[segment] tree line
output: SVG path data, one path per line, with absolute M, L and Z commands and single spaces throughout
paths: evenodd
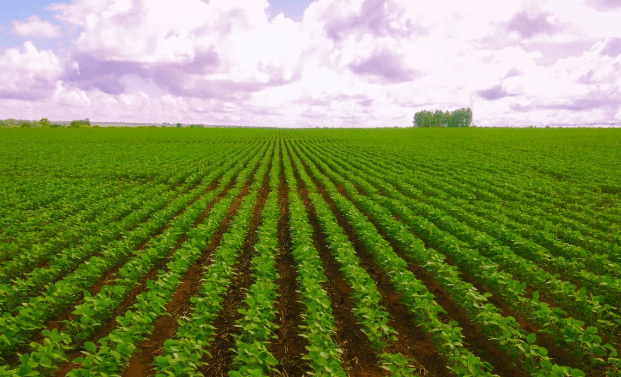
M 63 125 L 56 123 L 51 123 L 47 118 L 43 118 L 39 121 L 17 120 L 13 118 L 8 118 L 10 119 L 0 120 L 0 127 L 21 128 L 29 128 L 42 127 L 46 128 L 51 127 L 51 128 L 64 127 Z M 72 120 L 68 127 L 78 128 L 85 127 L 91 127 L 91 121 L 87 118 L 83 120 Z
M 451 112 L 447 111 L 443 113 L 440 109 L 433 112 L 427 110 L 423 110 L 414 114 L 413 127 L 470 127 L 472 124 L 472 112 L 470 108 L 462 108 Z

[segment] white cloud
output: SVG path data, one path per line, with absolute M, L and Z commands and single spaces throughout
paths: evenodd
M 614 19 L 615 12 L 601 12 L 584 2 L 555 0 L 500 2 L 491 0 L 415 2 L 404 0 L 316 0 L 307 7 L 303 18 L 298 23 L 281 15 L 270 18 L 268 0 L 182 0 L 173 3 L 155 0 L 76 0 L 69 4 L 55 4 L 47 8 L 57 12 L 57 19 L 79 28 L 71 58 L 61 64 L 53 53 L 36 49 L 31 43 L 23 49 L 44 67 L 19 68 L 20 63 L 5 52 L 2 59 L 11 60 L 12 72 L 0 86 L 11 88 L 4 97 L 29 99 L 17 89 L 46 83 L 48 99 L 36 99 L 61 115 L 72 109 L 89 112 L 91 120 L 111 115 L 143 121 L 239 122 L 246 124 L 283 126 L 317 124 L 328 126 L 409 126 L 414 112 L 423 109 L 451 109 L 471 106 L 477 124 L 487 125 L 576 118 L 583 116 L 617 117 L 614 92 L 621 92 L 621 40 L 610 38 L 621 34 L 620 24 Z M 88 116 L 81 113 L 75 119 Z
M 4 51 L 0 56 L 0 97 L 5 98 L 16 98 L 28 100 L 36 100 L 45 97 L 53 92 L 54 83 L 59 79 L 62 73 L 62 69 L 60 61 L 52 51 L 46 50 L 38 50 L 30 41 L 24 42 L 23 49 L 17 48 L 11 48 Z
M 29 17 L 26 21 L 13 20 L 13 33 L 21 36 L 28 37 L 53 38 L 60 38 L 62 34 L 60 27 L 52 24 L 46 21 L 41 20 L 38 16 L 34 15 Z

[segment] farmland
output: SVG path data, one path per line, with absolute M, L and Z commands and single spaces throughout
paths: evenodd
M 396 129 L 377 130 L 155 129 L 99 129 L 0 129 L 0 376 L 304 376 L 621 376 L 621 129 Z

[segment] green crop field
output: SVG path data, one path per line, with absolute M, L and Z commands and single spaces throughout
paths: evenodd
M 0 130 L 0 376 L 414 376 L 621 376 L 621 129 L 320 129 L 276 130 L 258 129 L 43 128 Z

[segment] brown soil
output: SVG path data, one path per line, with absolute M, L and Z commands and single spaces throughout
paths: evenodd
M 496 295 L 488 296 L 488 301 L 501 310 L 504 316 L 513 316 L 519 324 L 520 328 L 529 332 L 536 333 L 537 337 L 536 344 L 548 350 L 548 355 L 562 365 L 570 366 L 573 368 L 585 368 L 578 363 L 579 360 L 576 357 L 572 356 L 564 349 L 556 345 L 550 335 L 540 332 L 540 327 L 525 319 L 521 314 L 506 303 L 506 302 Z M 481 292 L 487 292 L 486 287 L 479 283 L 474 275 L 466 271 L 460 269 L 462 280 L 471 284 Z M 447 257 L 446 262 L 450 265 L 460 268 L 455 264 L 451 258 Z
M 600 366 L 590 368 L 588 358 L 573 355 L 570 349 L 557 345 L 551 335 L 541 332 L 541 328 L 525 318 L 517 311 L 510 306 L 503 300 L 495 295 L 488 298 L 491 303 L 501 310 L 504 316 L 513 316 L 519 324 L 520 328 L 529 332 L 536 333 L 537 337 L 536 344 L 548 350 L 548 355 L 556 362 L 563 365 L 581 369 L 591 375 L 605 375 L 606 371 Z M 487 290 L 483 284 L 479 283 L 476 277 L 464 270 L 460 269 L 463 280 L 471 284 L 481 292 L 486 292 Z M 550 298 L 544 293 L 540 292 L 539 300 L 546 303 L 551 307 L 558 306 L 554 299 Z M 607 334 L 600 334 L 605 344 L 606 342 L 615 343 Z M 534 290 L 531 286 L 527 286 L 525 296 L 532 296 Z M 416 237 L 424 241 L 426 249 L 430 247 L 426 240 L 410 230 Z M 459 267 L 451 258 L 447 257 L 446 262 L 452 266 Z M 357 190 L 363 195 L 369 195 L 356 185 Z M 621 344 L 617 343 L 615 347 L 618 353 L 621 351 Z M 403 223 L 405 222 L 393 213 L 394 218 Z M 413 263 L 403 254 L 403 258 L 410 263 Z M 571 282 L 576 283 L 573 279 L 564 279 Z M 545 268 L 541 266 L 540 267 L 548 272 L 553 273 Z M 384 233 L 382 233 L 385 238 L 388 236 Z M 441 247 L 436 249 L 441 251 Z M 401 194 L 408 196 L 406 193 Z M 368 214 L 364 213 L 369 218 Z
M 273 355 L 279 362 L 277 370 L 272 376 L 301 376 L 310 371 L 307 362 L 301 358 L 307 352 L 305 348 L 308 344 L 305 338 L 301 337 L 301 327 L 304 323 L 301 315 L 303 308 L 298 291 L 299 285 L 297 280 L 298 274 L 295 260 L 291 252 L 292 243 L 289 228 L 290 217 L 288 187 L 284 173 L 284 167 L 281 142 L 281 148 L 279 158 L 280 167 L 279 184 L 279 203 L 280 215 L 278 230 L 279 253 L 276 260 L 277 268 L 279 272 L 278 291 L 278 297 L 275 303 L 277 314 L 276 320 L 279 327 L 275 332 L 276 338 L 272 342 L 269 349 Z
M 352 290 L 346 282 L 344 275 L 339 269 L 339 265 L 331 254 L 325 234 L 321 230 L 321 225 L 308 196 L 308 192 L 294 164 L 294 172 L 297 182 L 297 190 L 304 203 L 308 216 L 310 224 L 313 228 L 313 243 L 320 255 L 327 280 L 323 285 L 330 299 L 332 310 L 336 323 L 336 342 L 343 351 L 341 355 L 343 368 L 348 375 L 382 376 L 387 373 L 380 365 L 378 355 L 371 347 L 369 340 L 354 316 L 352 309 L 354 307 L 351 295 Z
M 98 279 L 89 291 L 92 296 L 96 295 L 104 284 L 116 274 L 131 255 L 130 253 L 127 257 L 122 260 L 115 266 Z M 81 298 L 77 303 L 68 308 L 55 319 L 51 319 L 50 322 L 58 322 L 67 319 L 74 306 L 80 305 L 83 301 Z M 205 193 L 198 196 L 190 202 L 189 206 L 206 193 L 216 188 L 220 179 L 219 177 L 206 189 Z M 125 232 L 129 232 L 137 228 L 150 220 L 151 216 L 150 214 L 139 224 L 137 224 Z M 169 225 L 167 224 L 156 231 L 152 237 L 155 237 L 163 232 Z M 50 281 L 48 284 L 52 285 L 61 280 L 65 276 L 60 276 Z M 86 257 L 88 258 L 99 257 L 104 253 L 100 251 Z M 183 192 L 186 193 L 193 189 L 200 184 L 200 180 Z M 143 250 L 150 240 L 147 240 L 140 245 L 136 250 Z M 168 202 L 161 208 L 164 208 L 172 202 L 179 195 L 176 195 L 168 200 Z M 25 300 L 35 295 L 38 290 L 35 290 L 23 299 Z M 173 218 L 182 213 L 186 209 L 184 208 L 171 217 Z M 76 271 L 79 267 L 79 265 L 70 272 L 65 275 L 66 276 Z M 123 234 L 121 234 L 116 238 L 117 242 L 123 238 Z M 57 327 L 61 325 L 48 326 L 48 330 Z M 49 263 L 44 265 L 39 268 L 45 268 L 49 267 Z
M 561 365 L 569 366 L 573 368 L 578 368 L 596 375 L 602 375 L 606 372 L 601 368 L 591 368 L 588 364 L 588 359 L 579 357 L 572 355 L 570 350 L 561 346 L 557 345 L 551 335 L 541 332 L 541 328 L 525 318 L 517 311 L 510 306 L 503 300 L 496 296 L 492 296 L 487 299 L 500 310 L 504 316 L 511 316 L 515 318 L 521 329 L 525 330 L 529 332 L 536 333 L 537 337 L 536 344 L 547 349 L 549 356 Z M 476 277 L 465 270 L 459 269 L 463 280 L 471 284 L 481 292 L 487 292 L 486 286 L 478 282 Z M 546 303 L 552 307 L 556 306 L 554 301 L 544 294 L 540 292 L 539 300 Z M 525 296 L 531 296 L 535 290 L 531 286 L 527 286 L 526 292 Z M 425 242 L 425 247 L 429 248 L 430 246 L 425 239 L 414 232 L 410 230 L 415 236 Z M 459 266 L 448 256 L 446 262 L 450 265 L 459 268 Z M 601 335 L 605 343 L 611 340 L 604 334 Z M 406 255 L 401 256 L 409 263 L 414 263 Z M 403 223 L 405 222 L 393 213 L 394 218 Z M 384 238 L 389 237 L 386 233 L 382 232 Z M 441 248 L 435 248 L 441 251 Z M 364 213 L 369 218 L 368 214 Z
M 500 350 L 486 338 L 479 327 L 470 321 L 466 315 L 464 310 L 453 301 L 449 292 L 439 285 L 437 281 L 425 270 L 408 258 L 400 247 L 394 243 L 391 239 L 368 213 L 357 206 L 343 188 L 337 185 L 339 192 L 346 198 L 355 205 L 358 210 L 365 215 L 368 221 L 377 229 L 384 239 L 388 241 L 395 252 L 409 263 L 408 269 L 414 274 L 417 279 L 423 282 L 428 289 L 435 297 L 438 303 L 449 315 L 444 315 L 440 314 L 439 317 L 445 323 L 451 320 L 457 321 L 462 329 L 462 333 L 464 337 L 464 346 L 484 361 L 488 362 L 492 365 L 495 372 L 502 375 L 521 376 L 526 376 L 520 367 L 514 365 L 510 357 Z M 327 197 L 329 196 L 324 187 L 318 184 L 320 192 Z M 352 232 L 353 230 L 344 217 L 343 217 L 344 227 L 349 227 Z M 333 212 L 339 216 L 343 216 L 338 210 L 334 205 Z M 328 202 L 333 205 L 331 201 Z
M 117 309 L 115 309 L 110 318 L 91 338 L 91 341 L 95 342 L 99 339 L 105 336 L 115 329 L 119 325 L 115 318 L 124 312 L 134 301 L 137 296 L 145 290 L 147 280 L 151 280 L 158 275 L 160 270 L 167 270 L 166 264 L 174 254 L 177 249 L 187 240 L 187 234 L 184 234 L 167 256 L 156 265 L 149 272 L 141 281 L 137 287 L 133 289 Z M 236 178 L 232 178 L 225 190 L 216 197 L 207 207 L 198 219 L 194 222 L 193 227 L 196 227 L 207 215 L 216 203 L 220 201 L 234 184 Z M 72 369 L 77 366 L 68 362 L 60 364 L 59 371 L 56 376 L 64 376 Z M 81 355 L 82 347 L 76 347 L 68 356 L 69 361 Z M 244 195 L 260 163 L 258 162 L 247 181 L 241 195 Z M 221 227 L 225 226 L 221 223 L 214 237 L 221 236 L 224 231 Z M 223 222 L 226 222 L 225 229 L 230 221 L 231 207 Z M 152 334 L 156 334 L 155 330 Z M 144 248 L 147 245 L 143 244 Z
M 128 254 L 127 258 L 125 258 L 110 270 L 107 271 L 93 286 L 89 291 L 92 296 L 98 294 L 102 286 L 112 279 L 125 263 L 132 254 Z M 182 214 L 186 209 L 200 199 L 204 195 L 218 187 L 220 178 L 217 178 L 214 182 L 207 187 L 204 193 L 191 200 L 188 205 L 177 212 L 170 218 L 175 218 Z M 150 242 L 150 240 L 158 236 L 171 226 L 169 221 L 155 232 L 150 239 L 141 243 L 136 249 L 138 251 L 146 249 Z M 223 197 L 234 184 L 234 179 L 232 179 L 224 189 L 222 193 L 218 195 L 208 208 L 210 210 L 213 206 L 216 203 Z M 200 181 L 184 192 L 185 194 L 195 188 L 200 182 Z M 203 219 L 207 212 L 206 210 L 201 216 Z M 197 221 L 193 224 L 196 225 L 203 221 Z M 167 205 L 174 199 L 172 197 Z M 145 223 L 148 219 L 144 221 Z
M 104 285 L 114 284 L 113 278 L 126 262 L 133 254 L 129 254 L 121 261 L 97 280 L 95 284 L 89 289 L 89 293 L 93 296 L 97 295 Z M 75 318 L 71 313 L 77 305 L 83 304 L 83 299 L 80 299 L 76 304 L 68 308 L 59 316 L 53 319 L 48 322 L 46 328 L 50 330 L 61 327 L 64 320 L 71 320 Z M 175 218 L 183 213 L 185 209 L 198 200 L 205 194 L 217 187 L 217 181 L 209 186 L 204 193 L 198 196 L 190 202 L 190 204 L 177 212 L 170 218 Z M 233 178 L 222 193 L 218 195 L 201 216 L 204 216 L 228 191 L 234 183 Z M 151 236 L 151 239 L 159 235 L 170 226 L 170 222 L 158 229 L 158 231 Z M 145 250 L 150 243 L 150 239 L 141 243 L 135 250 Z M 35 341 L 39 341 L 43 339 L 39 336 L 40 339 L 35 339 Z M 195 221 L 194 226 L 201 222 Z M 181 244 L 178 242 L 176 246 L 177 247 Z
M 197 370 L 207 376 L 228 376 L 235 353 L 235 341 L 233 335 L 237 335 L 241 332 L 234 324 L 244 316 L 237 311 L 243 304 L 247 290 L 253 282 L 250 267 L 255 244 L 258 240 L 258 234 L 257 230 L 262 221 L 262 213 L 269 191 L 269 174 L 265 174 L 260 191 L 256 198 L 253 214 L 237 263 L 234 268 L 233 278 L 223 301 L 223 306 L 211 325 L 215 328 L 215 338 L 207 349 L 209 357 L 203 358 L 207 363 L 206 367 L 202 367 Z M 273 156 L 269 163 L 268 172 L 272 165 Z
M 201 285 L 201 277 L 206 266 L 211 262 L 209 258 L 213 252 L 219 245 L 222 238 L 226 232 L 242 201 L 233 200 L 225 218 L 219 225 L 207 248 L 191 267 L 178 286 L 173 298 L 166 306 L 166 310 L 169 315 L 158 316 L 150 336 L 140 343 L 136 352 L 131 357 L 127 368 L 122 376 L 153 376 L 155 372 L 151 364 L 154 358 L 163 354 L 162 346 L 167 339 L 175 336 L 179 326 L 178 319 L 189 315 L 193 305 L 189 299 L 199 293 Z M 239 197 L 243 197 L 248 193 L 245 187 Z
M 33 267 L 22 270 L 17 278 L 22 279 L 26 278 L 26 274 L 36 269 L 45 269 L 50 267 L 50 259 L 53 254 L 49 254 L 49 255 L 37 265 Z M 65 249 L 70 244 L 75 245 L 75 242 L 82 244 L 89 241 L 83 237 L 77 240 L 72 240 L 71 242 L 63 243 L 59 252 Z M 137 209 L 135 209 L 127 212 L 119 218 L 110 220 L 116 222 L 120 222 L 128 216 Z M 89 255 L 87 258 L 99 256 L 103 253 L 100 251 Z M 62 278 L 62 276 L 59 276 L 47 284 L 53 284 Z M 122 234 L 117 237 L 117 240 L 122 238 Z M 96 217 L 96 214 L 94 214 L 90 217 Z M 95 219 L 91 219 L 89 222 L 95 221 Z M 147 219 L 142 222 L 148 221 L 148 217 Z M 101 250 L 101 247 L 96 248 Z M 79 236 L 75 236 L 75 238 Z
M 398 333 L 396 342 L 390 342 L 385 352 L 401 354 L 416 361 L 415 365 L 421 375 L 441 376 L 450 376 L 449 370 L 446 366 L 446 361 L 438 352 L 433 342 L 432 335 L 425 333 L 422 328 L 413 325 L 416 321 L 408 311 L 406 306 L 401 303 L 401 295 L 396 292 L 388 276 L 376 263 L 347 220 L 339 210 L 325 189 L 317 179 L 309 174 L 323 198 L 330 206 L 339 224 L 347 235 L 361 261 L 361 265 L 375 281 L 378 291 L 382 297 L 381 305 L 385 307 L 389 314 L 389 323 Z M 304 162 L 307 173 L 309 173 L 308 167 Z
M 64 321 L 74 320 L 76 316 L 71 314 L 75 307 L 83 303 L 83 298 L 80 298 L 75 304 L 71 305 L 63 311 L 57 316 L 48 320 L 44 326 L 48 331 L 56 328 L 64 330 Z M 133 254 L 129 254 L 123 260 L 97 280 L 95 284 L 89 289 L 89 293 L 93 296 L 97 295 L 104 285 L 114 284 L 113 277 L 122 267 L 127 260 Z M 147 276 L 142 279 L 138 287 L 131 291 L 129 295 L 113 313 L 113 318 L 124 311 L 133 301 L 138 294 L 143 290 L 146 285 L 146 281 L 156 275 L 157 269 L 152 269 Z M 29 353 L 31 348 L 29 344 L 23 346 L 13 355 L 6 359 L 8 365 L 16 365 L 19 361 L 18 354 Z M 235 180 L 231 180 L 231 182 L 219 196 L 212 202 L 201 216 L 204 216 L 221 198 L 232 186 Z M 32 341 L 42 344 L 44 338 L 41 331 L 37 331 L 33 333 Z M 175 247 L 164 261 L 158 264 L 158 268 L 168 259 L 186 238 L 185 237 L 178 241 Z M 170 224 L 166 224 L 155 233 L 152 238 L 162 233 Z M 149 239 L 138 246 L 137 250 L 142 250 L 146 248 L 149 243 Z M 70 353 L 69 360 L 82 355 L 76 350 Z M 186 206 L 170 218 L 176 217 L 185 211 Z M 206 193 L 216 187 L 213 183 L 205 192 Z M 190 203 L 193 203 L 205 194 L 201 194 Z M 63 366 L 69 363 L 64 362 Z M 82 341 L 79 348 L 82 346 Z
M 572 355 L 567 349 L 557 345 L 549 334 L 541 332 L 541 328 L 523 317 L 519 312 L 514 309 L 496 295 L 487 298 L 493 305 L 500 309 L 504 316 L 511 316 L 515 318 L 521 329 L 538 334 L 536 344 L 547 349 L 550 357 L 556 360 L 560 365 L 564 365 L 585 370 L 590 369 L 587 365 L 588 361 L 582 360 L 578 357 Z M 448 256 L 445 261 L 450 265 L 459 268 L 461 274 L 462 280 L 473 285 L 480 292 L 488 292 L 486 285 L 480 283 L 476 277 L 460 267 Z M 401 249 L 396 246 L 387 233 L 383 231 L 367 213 L 359 208 L 376 227 L 380 232 L 391 244 L 396 251 Z M 546 303 L 552 307 L 556 306 L 551 298 L 540 292 L 539 300 Z M 432 247 L 425 238 L 417 234 L 410 229 L 411 234 L 423 241 L 426 249 Z M 526 295 L 531 297 L 535 290 L 531 286 L 527 286 Z M 399 255 L 410 264 L 415 264 L 412 260 L 403 253 Z M 405 223 L 397 214 L 392 215 L 398 221 Z M 435 247 L 438 251 L 443 252 L 442 248 Z M 343 194 L 349 199 L 349 195 Z

